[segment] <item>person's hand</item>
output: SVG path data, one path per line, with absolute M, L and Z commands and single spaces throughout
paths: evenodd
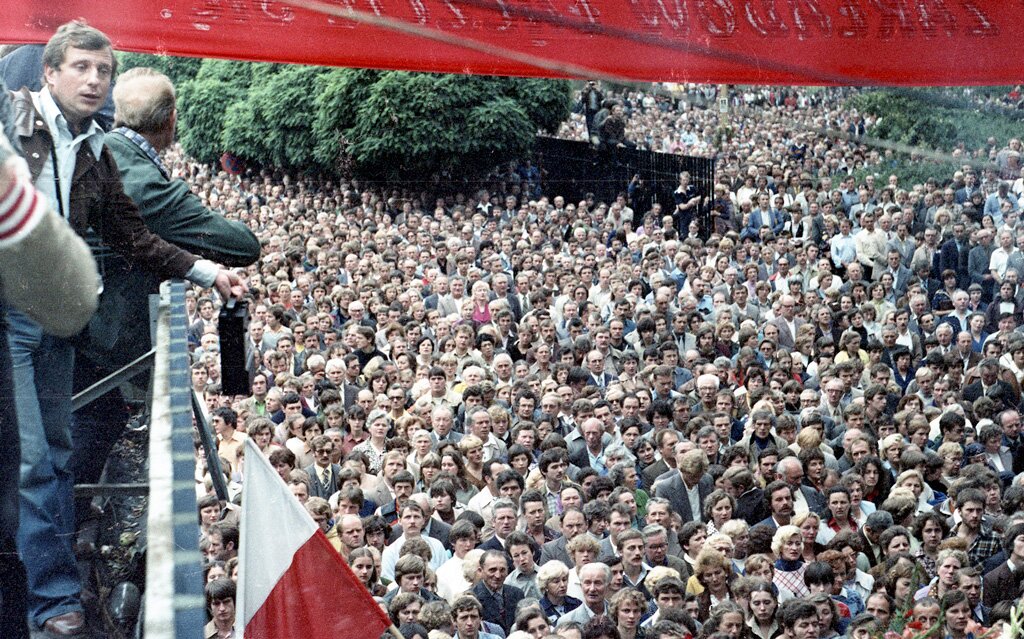
M 221 269 L 218 273 L 214 282 L 214 286 L 224 301 L 234 298 L 239 300 L 248 290 L 248 288 L 235 272 Z

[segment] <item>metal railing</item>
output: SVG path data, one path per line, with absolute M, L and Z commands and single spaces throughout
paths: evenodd
M 196 462 L 193 440 L 193 396 L 190 375 L 183 282 L 173 281 L 162 285 L 157 324 L 153 383 L 153 399 L 149 449 L 150 475 L 146 585 L 144 596 L 144 636 L 148 639 L 181 639 L 201 636 L 206 621 L 202 574 L 203 558 L 199 551 L 199 533 L 196 510 L 197 500 L 195 478 Z M 210 474 L 223 480 L 214 448 Z M 206 425 L 204 419 L 199 423 L 203 431 Z
M 149 483 L 120 483 L 102 482 L 75 486 L 76 494 L 89 497 L 148 496 L 147 559 L 143 612 L 144 618 L 139 624 L 147 638 L 163 639 L 201 637 L 206 618 L 202 575 L 203 558 L 199 551 L 199 535 L 197 522 L 196 463 L 193 433 L 198 430 L 215 492 L 222 501 L 228 501 L 227 483 L 222 472 L 216 442 L 199 399 L 192 389 L 188 347 L 184 283 L 178 280 L 163 283 L 159 296 L 151 296 L 150 312 L 153 332 L 153 348 L 127 365 L 79 392 L 72 398 L 73 410 L 77 411 L 115 388 L 152 369 L 150 396 Z

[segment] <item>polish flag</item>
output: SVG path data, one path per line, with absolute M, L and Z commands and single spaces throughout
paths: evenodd
M 244 639 L 330 639 L 357 634 L 368 639 L 378 637 L 391 626 L 391 621 L 326 538 L 323 532 L 293 495 L 252 440 L 245 440 L 245 467 L 241 516 L 239 560 L 239 579 L 236 601 L 236 631 L 241 628 Z

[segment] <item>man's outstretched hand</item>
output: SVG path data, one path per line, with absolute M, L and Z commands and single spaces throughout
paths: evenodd
M 218 273 L 214 282 L 214 286 L 222 298 L 225 302 L 229 299 L 240 299 L 248 290 L 248 288 L 235 272 L 221 269 Z

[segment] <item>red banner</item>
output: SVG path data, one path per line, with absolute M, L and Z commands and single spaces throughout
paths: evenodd
M 642 80 L 732 83 L 946 85 L 1019 83 L 1024 77 L 1018 34 L 1024 13 L 1024 0 L 300 0 L 290 3 L 266 0 L 10 0 L 0 12 L 3 18 L 0 42 L 45 42 L 59 23 L 81 16 L 110 35 L 118 49 L 179 55 L 387 69 L 505 75 L 599 77 Z

